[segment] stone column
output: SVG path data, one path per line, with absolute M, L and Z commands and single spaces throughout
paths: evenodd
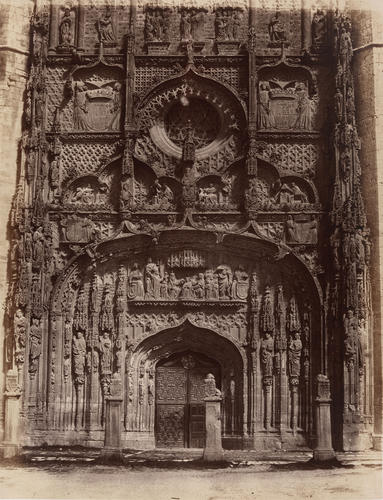
M 121 394 L 122 388 L 120 377 L 113 377 L 111 384 L 111 394 L 105 397 L 105 432 L 104 447 L 101 452 L 101 456 L 110 460 L 122 460 L 121 426 L 121 408 L 123 399 Z
M 8 371 L 6 378 L 5 405 L 5 416 L 4 439 L 0 449 L 3 458 L 11 458 L 18 454 L 20 449 L 20 401 L 21 391 L 18 382 L 18 374 L 16 369 Z
M 222 398 L 221 396 L 221 392 L 216 388 L 215 383 L 214 375 L 208 374 L 205 380 L 205 391 L 206 397 L 204 398 L 206 411 L 205 415 L 206 429 L 206 442 L 203 454 L 203 459 L 206 461 L 218 461 L 223 460 L 224 454 L 222 446 L 221 405 Z
M 317 441 L 313 454 L 314 461 L 323 461 L 335 459 L 335 454 L 332 446 L 331 425 L 331 415 L 330 406 L 331 402 L 330 393 L 330 383 L 328 377 L 322 374 L 319 374 L 316 379 L 317 383 L 317 392 L 315 414 L 316 423 Z

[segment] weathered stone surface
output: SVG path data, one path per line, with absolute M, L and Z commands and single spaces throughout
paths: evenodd
M 185 0 L 183 4 L 92 5 L 82 2 L 67 6 L 39 4 L 31 19 L 31 64 L 26 83 L 21 151 L 9 227 L 10 251 L 5 323 L 5 373 L 12 369 L 21 392 L 22 444 L 85 444 L 118 451 L 122 447 L 203 446 L 206 431 L 207 449 L 222 454 L 220 435 L 225 447 L 309 448 L 317 437 L 316 457 L 332 453 L 331 434 L 336 449 L 358 450 L 369 446 L 382 432 L 380 416 L 373 425 L 372 366 L 378 388 L 381 377 L 379 328 L 372 341 L 371 266 L 378 266 L 365 213 L 362 180 L 364 166 L 359 157 L 362 144 L 358 136 L 352 58 L 351 21 L 346 12 L 273 7 L 262 1 L 252 13 L 246 2 L 207 3 L 205 9 Z M 222 394 L 222 420 L 217 418 L 217 404 L 207 402 L 204 414 L 203 379 L 211 371 Z M 331 397 L 315 399 L 314 386 L 319 373 L 326 378 Z M 10 396 L 7 400 L 9 414 L 18 411 Z M 116 379 L 122 386 L 115 394 Z

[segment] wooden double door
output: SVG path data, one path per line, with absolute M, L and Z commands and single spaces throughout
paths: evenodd
M 179 447 L 202 448 L 205 444 L 205 405 L 204 401 L 205 393 L 205 378 L 208 373 L 213 373 L 217 382 L 217 387 L 220 387 L 220 372 L 219 365 L 214 361 L 198 353 L 190 352 L 185 352 L 170 357 L 158 365 L 156 371 L 156 446 L 161 447 Z

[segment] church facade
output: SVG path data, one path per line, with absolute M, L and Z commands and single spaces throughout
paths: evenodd
M 19 445 L 104 445 L 106 399 L 112 395 L 121 398 L 121 437 L 124 448 L 204 447 L 205 432 L 204 379 L 211 372 L 222 394 L 222 435 L 225 448 L 266 450 L 315 448 L 322 423 L 334 449 L 350 451 L 372 448 L 374 429 L 374 344 L 371 278 L 371 239 L 362 190 L 361 144 L 356 123 L 351 19 L 346 12 L 290 0 L 280 2 L 232 0 L 225 1 L 79 2 L 40 3 L 32 15 L 30 65 L 26 87 L 20 167 L 10 220 L 10 275 L 5 318 L 4 367 L 5 443 L 17 434 Z M 17 432 L 9 419 L 19 419 Z

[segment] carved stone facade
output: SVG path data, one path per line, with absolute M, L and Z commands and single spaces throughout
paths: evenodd
M 122 403 L 122 442 L 125 447 L 203 446 L 204 435 L 192 432 L 201 415 L 206 375 L 211 373 L 222 396 L 224 447 L 263 449 L 313 447 L 318 427 L 314 414 L 318 376 L 330 377 L 335 445 L 342 449 L 366 448 L 372 433 L 371 367 L 368 354 L 371 350 L 370 241 L 361 192 L 360 141 L 356 130 L 350 18 L 326 7 L 302 11 L 297 1 L 283 2 L 207 1 L 202 8 L 187 0 L 180 2 L 75 2 L 40 6 L 32 18 L 32 61 L 27 88 L 22 146 L 25 159 L 11 213 L 13 271 L 7 305 L 7 370 L 17 370 L 22 396 L 25 444 L 79 444 L 103 446 L 106 402 L 117 380 Z

